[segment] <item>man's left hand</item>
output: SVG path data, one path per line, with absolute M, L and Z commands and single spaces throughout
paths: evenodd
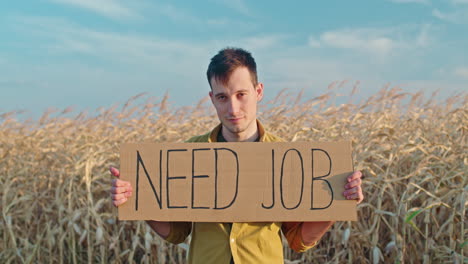
M 363 201 L 364 197 L 361 186 L 362 182 L 361 177 L 362 179 L 362 173 L 359 171 L 355 171 L 355 172 L 348 176 L 347 178 L 347 182 L 345 186 L 345 190 L 342 194 L 349 200 L 357 200 L 357 204 L 361 203 Z

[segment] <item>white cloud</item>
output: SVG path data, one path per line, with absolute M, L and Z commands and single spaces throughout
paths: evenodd
M 49 0 L 57 3 L 69 5 L 85 9 L 110 18 L 117 19 L 139 18 L 140 16 L 134 11 L 118 2 L 117 0 Z
M 320 41 L 315 38 L 311 36 L 308 39 L 308 44 L 310 47 L 317 48 L 321 46 Z
M 203 23 L 204 23 L 200 18 L 193 15 L 189 12 L 173 5 L 167 4 L 168 5 L 164 5 L 156 7 L 157 12 L 167 17 L 173 21 L 191 25 L 199 25 Z
M 242 47 L 248 47 L 248 49 L 252 49 L 252 50 L 265 48 L 274 46 L 281 42 L 281 40 L 282 40 L 288 37 L 284 35 L 262 35 L 260 36 L 248 37 L 235 42 L 236 45 L 240 45 Z
M 227 7 L 240 13 L 249 16 L 251 16 L 251 13 L 247 5 L 244 0 L 219 0 L 221 3 Z
M 393 49 L 396 44 L 395 41 L 381 34 L 376 34 L 368 30 L 340 30 L 338 31 L 331 31 L 323 33 L 320 38 L 322 42 L 332 47 L 347 49 L 351 49 L 367 51 L 379 55 L 386 55 Z
M 467 79 L 468 79 L 468 67 L 459 67 L 454 70 L 454 74 L 459 77 L 461 77 Z
M 346 79 L 365 81 L 374 77 L 375 88 L 388 81 L 392 81 L 389 76 L 400 76 L 399 72 L 405 71 L 407 64 L 413 64 L 416 57 L 412 57 L 416 48 L 429 45 L 431 41 L 431 25 L 405 26 L 390 28 L 359 28 L 328 31 L 308 38 L 308 44 L 298 47 L 287 43 L 290 36 L 277 34 L 246 37 L 239 39 L 220 36 L 219 41 L 207 40 L 198 42 L 191 40 L 176 40 L 150 35 L 101 31 L 87 28 L 63 19 L 35 18 L 18 18 L 14 24 L 23 24 L 18 33 L 33 39 L 39 34 L 41 40 L 37 45 L 45 46 L 52 58 L 60 57 L 64 63 L 60 67 L 51 62 L 51 66 L 63 69 L 63 74 L 54 74 L 57 70 L 46 71 L 42 76 L 66 76 L 68 82 L 78 83 L 76 75 L 85 80 L 88 87 L 96 87 L 95 80 L 104 87 L 112 87 L 112 80 L 130 92 L 144 85 L 156 90 L 168 87 L 182 88 L 195 87 L 192 92 L 171 92 L 171 98 L 178 100 L 190 100 L 185 98 L 199 98 L 195 91 L 201 90 L 200 94 L 205 93 L 206 83 L 204 74 L 210 58 L 221 48 L 227 45 L 238 45 L 252 51 L 259 65 L 259 78 L 268 81 L 268 86 L 274 88 L 268 92 L 273 95 L 281 88 L 306 89 L 326 88 L 330 82 Z M 60 53 L 90 56 L 103 63 L 93 64 L 93 69 L 104 65 L 103 70 L 110 72 L 107 76 L 91 69 L 85 71 L 89 66 L 85 64 L 78 75 L 74 73 L 78 70 Z M 369 55 L 385 56 L 402 51 L 405 56 L 405 61 L 402 66 L 400 56 L 397 63 L 391 60 L 387 63 L 377 64 L 368 63 L 374 57 Z M 340 56 L 334 51 L 331 55 L 327 55 L 321 50 L 330 47 L 350 50 L 349 56 Z M 213 23 L 233 23 L 229 20 L 213 21 Z M 120 72 L 114 72 L 114 65 L 127 75 L 123 76 Z M 314 45 L 321 48 L 311 50 Z M 448 74 L 453 77 L 451 67 Z M 44 48 L 37 51 L 44 54 Z M 161 82 L 153 86 L 155 82 Z
M 416 38 L 416 45 L 422 47 L 428 46 L 431 40 L 430 37 L 431 24 L 426 24 L 422 26 L 420 31 Z
M 360 65 L 353 65 L 351 68 L 349 62 L 336 59 L 320 59 L 312 55 L 295 51 L 288 51 L 283 54 L 277 54 L 278 58 L 273 59 L 266 64 L 262 68 L 261 76 L 267 74 L 266 78 L 269 82 L 269 86 L 275 86 L 279 89 L 290 88 L 297 89 L 301 89 L 309 87 L 314 87 L 323 91 L 327 87 L 330 82 L 359 75 Z M 259 61 L 261 65 L 263 60 Z
M 311 35 L 308 40 L 309 47 L 329 47 L 352 50 L 362 53 L 370 54 L 377 57 L 381 60 L 396 52 L 411 50 L 418 48 L 429 46 L 432 40 L 431 35 L 432 26 L 428 24 L 416 26 L 403 26 L 391 28 L 351 28 L 334 30 L 323 32 L 318 40 Z
M 434 9 L 432 12 L 432 14 L 433 16 L 442 20 L 444 20 L 452 22 L 454 18 L 453 15 L 448 14 L 444 13 L 443 13 L 439 10 L 438 9 Z
M 444 21 L 457 24 L 463 24 L 468 23 L 468 9 L 457 9 L 456 11 L 448 12 L 443 12 L 438 9 L 435 9 L 432 11 L 432 15 L 437 18 Z
M 144 17 L 163 17 L 182 25 L 190 25 L 190 27 L 204 28 L 207 26 L 212 27 L 229 26 L 237 28 L 255 28 L 255 26 L 245 21 L 237 21 L 226 19 L 225 17 L 219 18 L 206 18 L 195 15 L 188 9 L 169 3 L 162 3 L 143 1 L 139 2 L 135 2 L 119 0 L 47 0 L 53 2 L 73 6 L 89 10 L 103 16 L 118 20 L 127 19 L 140 19 Z M 248 8 L 242 0 L 234 1 L 221 0 L 223 5 L 242 13 L 246 14 L 250 14 Z
M 468 4 L 468 0 L 452 0 L 452 3 L 455 4 Z
M 179 68 L 180 74 L 193 76 L 193 68 L 200 68 L 200 61 L 207 65 L 210 57 L 214 55 L 218 50 L 227 46 L 235 46 L 244 47 L 251 51 L 259 51 L 273 47 L 281 46 L 282 41 L 289 37 L 285 35 L 264 35 L 229 39 L 223 38 L 219 40 L 206 40 L 198 42 L 157 37 L 153 35 L 135 34 L 94 30 L 72 23 L 67 20 L 42 17 L 23 17 L 14 17 L 15 30 L 19 33 L 33 38 L 38 37 L 42 38 L 40 50 L 45 50 L 53 56 L 73 55 L 80 54 L 92 57 L 114 65 L 130 65 L 138 67 L 144 66 L 152 71 L 162 72 L 166 73 L 175 71 L 174 68 Z M 167 66 L 175 61 L 177 65 Z
M 72 23 L 66 20 L 40 17 L 17 17 L 14 19 L 18 30 L 29 36 L 39 36 L 46 41 L 41 44 L 52 53 L 88 54 L 92 56 L 110 61 L 116 61 L 135 64 L 146 63 L 150 65 L 161 65 L 178 57 L 183 53 L 188 54 L 198 54 L 200 51 L 200 46 L 180 41 L 160 38 L 152 36 L 133 34 L 125 34 L 114 32 L 106 32 L 89 29 Z

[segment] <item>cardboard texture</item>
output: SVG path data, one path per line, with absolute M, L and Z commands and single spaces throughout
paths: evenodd
M 347 176 L 353 172 L 351 142 L 312 143 L 314 142 L 291 142 L 271 143 L 246 142 L 242 143 L 161 143 L 123 144 L 121 148 L 121 180 L 130 181 L 133 187 L 133 194 L 126 203 L 119 207 L 119 220 L 144 220 L 206 222 L 259 222 L 347 220 L 357 221 L 356 201 L 349 201 L 342 195 Z

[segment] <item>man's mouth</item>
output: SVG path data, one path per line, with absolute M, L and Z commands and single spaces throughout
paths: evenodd
M 241 117 L 231 117 L 227 118 L 229 122 L 233 122 L 234 123 L 238 122 L 243 118 Z

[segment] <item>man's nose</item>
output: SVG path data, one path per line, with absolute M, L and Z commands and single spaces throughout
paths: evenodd
M 228 103 L 228 111 L 229 115 L 234 115 L 238 113 L 239 109 L 239 103 L 238 101 L 234 99 L 230 99 Z

